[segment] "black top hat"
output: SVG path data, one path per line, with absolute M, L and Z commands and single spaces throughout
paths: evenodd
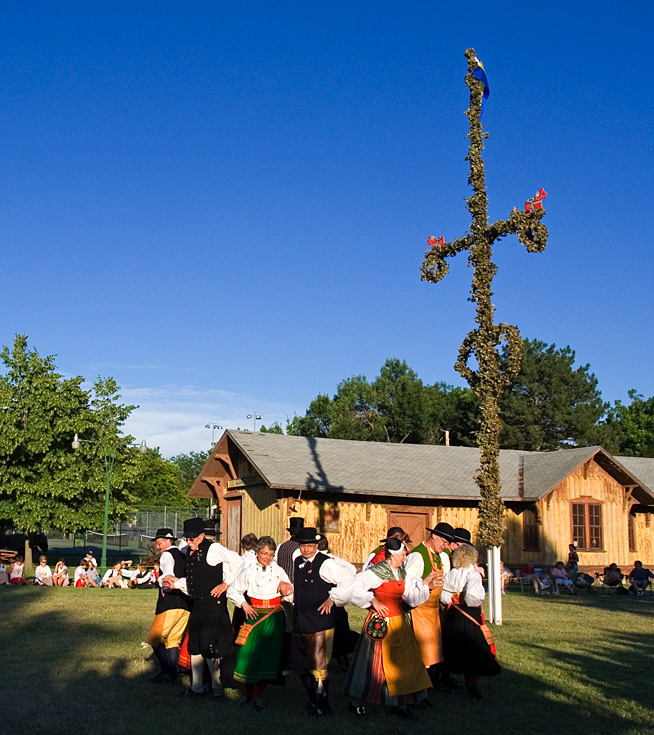
M 470 532 L 466 529 L 462 527 L 454 528 L 453 535 L 453 541 L 457 543 L 466 543 L 471 545 L 471 536 Z
M 161 538 L 175 540 L 175 537 L 171 528 L 160 528 L 156 530 L 155 536 L 155 540 Z
M 304 527 L 304 519 L 300 517 L 290 517 L 289 520 L 289 528 L 286 530 L 292 535 L 296 534 L 299 529 Z
M 216 534 L 216 523 L 215 519 L 204 519 L 204 533 L 213 536 L 217 535 Z
M 448 523 L 444 522 L 440 522 L 433 528 L 427 528 L 430 532 L 434 534 L 439 536 L 447 541 L 454 541 L 454 530 L 452 526 Z
M 195 538 L 203 534 L 204 534 L 204 520 L 200 517 L 195 517 L 184 521 L 183 529 L 184 537 L 187 538 Z
M 300 544 L 313 543 L 317 544 L 321 537 L 317 532 L 316 528 L 301 527 L 295 536 L 295 540 Z

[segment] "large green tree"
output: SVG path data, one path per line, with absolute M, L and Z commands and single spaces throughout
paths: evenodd
M 5 372 L 0 377 L 0 518 L 10 519 L 20 531 L 48 530 L 54 527 L 64 531 L 75 531 L 87 528 L 101 528 L 104 511 L 105 481 L 105 460 L 107 456 L 115 458 L 111 489 L 111 517 L 116 520 L 126 517 L 131 498 L 129 489 L 138 473 L 139 453 L 127 446 L 133 439 L 121 433 L 121 427 L 135 406 L 120 404 L 117 384 L 110 378 L 96 380 L 91 390 L 82 389 L 83 377 L 65 378 L 55 370 L 54 356 L 40 357 L 36 350 L 28 348 L 27 336 L 16 335 L 12 349 L 5 346 L 0 353 Z M 79 450 L 73 451 L 70 444 L 76 432 L 83 441 Z
M 606 411 L 607 405 L 602 400 L 597 381 L 588 364 L 574 368 L 575 352 L 568 346 L 558 349 L 539 340 L 524 340 L 519 373 L 513 379 L 501 396 L 500 402 L 502 426 L 501 447 L 534 451 L 544 451 L 592 444 L 596 434 L 596 424 Z M 509 360 L 505 352 L 503 360 Z
M 609 408 L 604 422 L 597 427 L 597 441 L 613 454 L 642 457 L 654 457 L 654 397 L 646 398 L 633 389 L 628 392 L 631 402 L 628 406 L 618 400 Z

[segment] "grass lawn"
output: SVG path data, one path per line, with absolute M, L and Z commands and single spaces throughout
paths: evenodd
M 332 672 L 331 695 L 334 716 L 310 721 L 303 712 L 305 697 L 295 675 L 288 676 L 286 687 L 269 687 L 264 694 L 265 711 L 259 713 L 236 705 L 241 692 L 229 689 L 224 703 L 201 699 L 188 701 L 175 698 L 183 685 L 154 685 L 148 681 L 156 667 L 140 644 L 146 637 L 153 615 L 156 591 L 63 589 L 0 587 L 0 648 L 1 654 L 0 733 L 50 734 L 196 732 L 264 733 L 271 735 L 307 732 L 325 735 L 339 729 L 343 735 L 358 733 L 430 733 L 462 735 L 550 734 L 559 730 L 580 735 L 654 733 L 654 597 L 603 597 L 599 595 L 537 597 L 511 591 L 505 597 L 505 625 L 494 630 L 504 674 L 480 682 L 487 698 L 473 702 L 460 693 L 430 695 L 435 706 L 419 710 L 416 724 L 391 719 L 384 707 L 370 707 L 368 718 L 359 721 L 347 712 L 347 700 L 341 695 L 344 675 Z M 360 626 L 362 615 L 355 607 L 350 612 L 351 627 Z

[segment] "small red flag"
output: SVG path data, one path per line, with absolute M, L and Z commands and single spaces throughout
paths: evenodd
M 434 236 L 429 236 L 428 239 L 427 244 L 430 245 L 435 245 L 437 242 L 437 238 Z

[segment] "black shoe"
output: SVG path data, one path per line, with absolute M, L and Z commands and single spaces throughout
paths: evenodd
M 169 683 L 173 681 L 172 677 L 169 673 L 161 671 L 154 677 L 150 679 L 151 682 L 156 684 L 165 683 Z
M 177 696 L 191 698 L 199 698 L 205 696 L 205 691 L 200 692 L 196 692 L 191 689 L 193 688 L 189 688 L 177 695 Z
M 224 693 L 224 689 L 222 685 L 223 684 L 218 684 L 210 691 L 212 691 L 213 699 L 221 700 L 224 699 L 225 694 Z
M 391 715 L 404 719 L 411 720 L 416 720 L 417 718 L 409 706 L 393 706 L 391 709 Z
M 483 695 L 481 691 L 476 683 L 468 682 L 466 686 L 468 696 L 477 699 L 482 699 Z
M 426 708 L 432 708 L 436 706 L 431 700 L 427 697 L 420 702 L 419 705 Z
M 348 707 L 348 711 L 358 716 L 365 716 L 367 713 L 364 705 L 356 706 L 350 702 Z
M 462 689 L 463 685 L 458 682 L 448 675 L 441 678 L 441 686 L 450 690 L 451 691 L 458 689 Z

